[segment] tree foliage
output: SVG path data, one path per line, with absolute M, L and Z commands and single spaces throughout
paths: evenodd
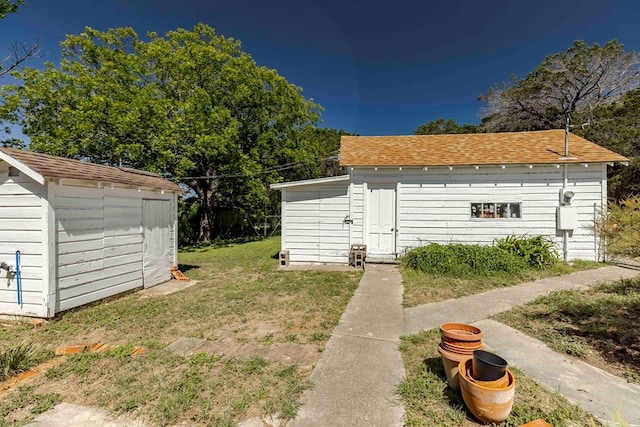
M 453 134 L 457 134 L 478 133 L 483 131 L 480 126 L 468 124 L 459 125 L 455 120 L 439 118 L 420 125 L 414 132 L 415 135 Z
M 574 132 L 589 140 L 630 158 L 631 162 L 628 166 L 614 165 L 612 175 L 608 182 L 609 194 L 618 200 L 624 199 L 636 195 L 640 195 L 640 89 L 629 91 L 620 99 L 610 104 L 598 107 L 591 113 L 595 118 L 594 122 L 589 115 L 578 114 L 573 122 L 584 125 L 575 127 Z
M 24 4 L 24 0 L 0 0 L 0 19 L 4 19 L 7 14 L 16 12 L 19 5 Z
M 637 55 L 633 52 L 625 52 L 621 44 L 614 40 L 602 46 L 597 44 L 589 45 L 582 41 L 577 41 L 566 51 L 547 56 L 538 67 L 525 78 L 519 81 L 514 77 L 510 82 L 494 86 L 480 99 L 487 103 L 484 125 L 488 131 L 514 131 L 550 129 L 563 127 L 566 117 L 578 111 L 591 115 L 595 109 L 610 102 L 629 90 L 640 86 L 640 69 Z
M 27 69 L 14 74 L 24 85 L 4 87 L 0 96 L 8 101 L 0 110 L 0 117 L 23 125 L 23 132 L 30 137 L 32 149 L 56 155 L 84 159 L 103 164 L 127 166 L 155 171 L 180 181 L 196 194 L 202 212 L 198 233 L 199 241 L 206 241 L 214 237 L 215 213 L 224 208 L 233 208 L 254 213 L 263 213 L 269 202 L 267 184 L 280 180 L 281 166 L 309 161 L 311 154 L 301 133 L 318 120 L 320 107 L 302 96 L 301 89 L 289 83 L 274 70 L 257 65 L 236 40 L 217 35 L 212 28 L 199 23 L 192 31 L 181 29 L 170 31 L 163 37 L 151 32 L 144 41 L 130 28 L 110 29 L 104 33 L 88 27 L 82 34 L 68 36 L 63 43 L 59 68 L 48 62 L 43 70 Z

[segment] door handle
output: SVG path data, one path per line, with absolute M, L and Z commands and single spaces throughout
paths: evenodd
M 396 230 L 392 227 L 391 230 L 392 232 Z

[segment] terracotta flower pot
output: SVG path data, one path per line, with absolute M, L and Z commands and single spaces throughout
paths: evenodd
M 472 356 L 475 349 L 470 349 L 462 347 L 459 347 L 445 343 L 441 342 L 440 345 L 441 348 L 452 353 L 468 356 Z
M 520 426 L 521 427 L 553 427 L 552 425 L 541 419 L 537 419 L 535 420 L 527 423 Z
M 482 343 L 481 339 L 474 341 L 465 341 L 453 339 L 445 336 L 441 336 L 441 342 L 447 345 L 457 347 L 457 348 L 473 350 L 482 348 Z
M 480 421 L 486 423 L 501 423 L 507 419 L 511 411 L 513 405 L 515 394 L 515 379 L 510 371 L 506 370 L 508 377 L 508 383 L 506 387 L 500 388 L 491 388 L 485 387 L 471 380 L 468 376 L 468 371 L 472 365 L 472 358 L 467 358 L 459 363 L 458 368 L 458 377 L 461 393 L 466 406 L 473 415 Z
M 443 323 L 440 327 L 441 337 L 459 341 L 478 341 L 482 339 L 482 331 L 478 328 L 471 325 L 459 323 Z
M 446 377 L 449 387 L 454 390 L 459 391 L 460 389 L 458 377 L 458 366 L 461 361 L 469 358 L 469 355 L 459 354 L 450 352 L 444 349 L 440 346 L 438 346 L 438 351 L 441 356 Z
M 466 376 L 469 380 L 474 382 L 484 387 L 491 388 L 503 388 L 507 386 L 509 381 L 509 377 L 506 371 L 502 377 L 492 381 L 485 381 L 479 380 L 474 378 L 473 373 L 473 366 L 467 372 L 467 376 Z

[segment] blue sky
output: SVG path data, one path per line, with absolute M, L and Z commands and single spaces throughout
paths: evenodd
M 161 34 L 179 27 L 190 29 L 199 21 L 208 24 L 220 34 L 240 40 L 244 50 L 253 56 L 257 63 L 275 69 L 289 81 L 303 88 L 303 94 L 324 107 L 322 126 L 337 128 L 364 135 L 411 134 L 421 124 L 439 117 L 452 118 L 461 123 L 479 123 L 483 104 L 476 99 L 494 84 L 506 81 L 513 75 L 523 77 L 537 66 L 545 56 L 565 50 L 577 39 L 603 44 L 616 38 L 629 50 L 640 51 L 640 2 L 632 0 L 540 0 L 527 2 L 515 0 L 441 0 L 367 0 L 106 0 L 81 2 L 77 0 L 28 0 L 18 11 L 0 22 L 0 45 L 14 41 L 40 40 L 42 56 L 28 65 L 39 68 L 45 60 L 58 63 L 59 44 L 67 34 L 81 33 L 86 25 L 101 30 L 130 25 L 140 36 L 151 30 Z M 6 77 L 0 84 L 10 83 Z

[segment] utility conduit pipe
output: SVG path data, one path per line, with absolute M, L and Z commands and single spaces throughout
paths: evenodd
M 17 301 L 18 305 L 22 306 L 22 297 L 21 282 L 20 261 L 20 251 L 16 251 L 16 269 L 15 274 L 16 274 L 17 296 Z

